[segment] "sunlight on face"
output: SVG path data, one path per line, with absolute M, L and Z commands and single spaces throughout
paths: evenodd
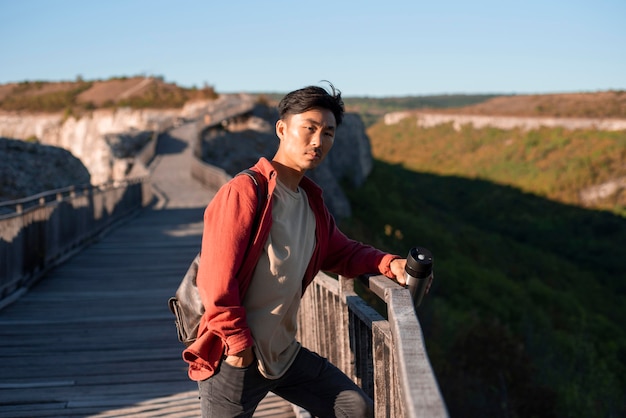
M 280 139 L 280 143 L 276 160 L 295 170 L 303 172 L 317 167 L 324 159 L 334 143 L 336 127 L 336 121 L 332 111 L 325 109 L 314 108 L 303 113 L 290 115 L 278 121 L 276 127 L 276 133 Z

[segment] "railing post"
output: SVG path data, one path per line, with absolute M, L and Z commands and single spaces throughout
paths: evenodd
M 386 338 L 390 334 L 388 321 L 377 321 L 372 324 L 372 341 L 374 374 L 373 379 L 374 395 L 375 417 L 390 417 L 392 411 L 396 410 L 397 406 L 397 400 L 394 395 L 397 391 L 397 385 L 393 384 L 393 379 L 395 366 L 393 362 L 392 349 L 392 342 Z
M 339 296 L 342 303 L 339 321 L 340 335 L 345 337 L 341 341 L 336 342 L 342 346 L 340 352 L 341 364 L 336 365 L 342 370 L 350 376 L 351 378 L 355 373 L 355 357 L 350 345 L 350 315 L 346 300 L 347 296 L 352 295 L 354 287 L 354 279 L 339 276 Z

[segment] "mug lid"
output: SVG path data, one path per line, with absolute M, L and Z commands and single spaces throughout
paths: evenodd
M 428 249 L 421 247 L 412 247 L 407 257 L 406 270 L 411 276 L 418 277 L 422 277 L 428 275 L 432 270 L 433 258 L 432 254 Z

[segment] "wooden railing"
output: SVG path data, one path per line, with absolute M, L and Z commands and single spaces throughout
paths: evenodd
M 222 169 L 202 161 L 201 159 L 194 155 L 190 165 L 190 171 L 191 177 L 195 179 L 208 188 L 216 190 L 230 180 L 232 176 Z
M 22 199 L 0 203 L 0 294 L 0 308 L 10 303 L 44 275 L 48 270 L 70 256 L 115 222 L 133 213 L 149 203 L 152 197 L 150 184 L 147 178 L 138 178 L 97 186 L 87 185 L 70 187 L 46 192 Z
M 304 294 L 299 315 L 299 339 L 303 345 L 326 357 L 357 383 L 374 401 L 376 417 L 447 417 L 448 413 L 427 355 L 421 330 L 409 291 L 383 276 L 360 278 L 371 290 L 387 303 L 387 321 L 354 292 L 354 280 L 341 277 L 337 280 L 321 272 Z
M 156 154 L 156 148 L 158 143 L 158 139 L 161 133 L 161 129 L 153 132 L 150 139 L 133 158 L 132 156 L 133 164 L 131 171 L 127 176 L 129 178 L 144 177 L 150 174 L 148 166 L 154 158 Z

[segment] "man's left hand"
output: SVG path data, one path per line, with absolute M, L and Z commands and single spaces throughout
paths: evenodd
M 398 258 L 391 261 L 390 266 L 391 273 L 395 276 L 395 280 L 401 285 L 405 285 L 405 273 L 406 259 Z
M 406 284 L 405 269 L 406 263 L 406 259 L 397 258 L 393 260 L 390 264 L 391 273 L 395 275 L 395 279 L 399 284 L 404 286 Z M 426 295 L 430 290 L 434 277 L 434 272 L 430 278 L 425 291 Z

